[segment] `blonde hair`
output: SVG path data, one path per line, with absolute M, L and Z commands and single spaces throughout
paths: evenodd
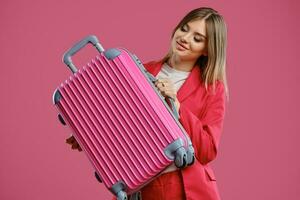
M 212 84 L 213 91 L 215 91 L 215 85 L 217 81 L 221 81 L 224 85 L 225 93 L 228 99 L 229 95 L 227 82 L 226 75 L 226 57 L 227 35 L 227 30 L 225 22 L 222 16 L 218 12 L 211 8 L 203 7 L 192 10 L 188 13 L 179 23 L 174 29 L 172 34 L 172 38 L 177 30 L 186 24 L 191 21 L 204 19 L 206 23 L 207 47 L 207 56 L 201 55 L 195 64 L 200 66 L 202 70 L 202 77 L 201 77 L 204 82 L 206 90 L 208 90 L 208 86 Z M 171 49 L 168 53 L 162 60 L 164 62 L 168 61 L 172 54 Z

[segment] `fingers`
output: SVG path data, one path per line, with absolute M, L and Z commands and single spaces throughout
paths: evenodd
M 166 97 L 171 97 L 169 98 L 175 99 L 176 98 L 176 94 L 174 90 L 166 90 L 162 92 L 162 95 Z
M 82 151 L 82 150 L 78 143 L 76 142 L 74 143 L 73 143 L 71 148 L 75 150 L 77 149 L 78 151 Z
M 76 150 L 77 148 L 78 151 L 82 151 L 82 150 L 79 144 L 76 140 L 74 136 L 73 135 L 71 136 L 70 137 L 66 139 L 66 143 L 70 144 L 72 149 Z
M 81 152 L 82 150 L 80 146 L 78 144 L 78 151 Z
M 155 85 L 161 93 L 163 96 L 167 97 L 167 96 L 172 98 L 175 99 L 177 94 L 176 93 L 175 88 L 173 82 L 169 79 L 158 79 L 155 83 Z
M 71 136 L 70 137 L 66 139 L 66 143 L 71 144 L 73 144 L 75 140 L 77 142 L 74 136 L 73 135 Z
M 173 86 L 173 84 L 171 80 L 169 79 L 158 79 L 155 83 L 156 86 L 168 87 Z
M 71 146 L 72 149 L 78 149 L 79 145 L 76 141 L 75 144 L 74 142 Z

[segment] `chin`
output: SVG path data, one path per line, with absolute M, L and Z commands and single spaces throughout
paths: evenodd
M 176 57 L 182 59 L 180 60 L 185 60 L 189 59 L 189 57 L 186 52 L 184 52 L 176 50 L 174 53 L 175 56 L 176 54 Z

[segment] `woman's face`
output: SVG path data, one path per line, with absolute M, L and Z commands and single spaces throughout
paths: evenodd
M 205 21 L 203 20 L 195 20 L 189 22 L 181 27 L 178 28 L 175 32 L 171 42 L 172 56 L 183 61 L 189 61 L 196 62 L 200 55 L 207 55 L 207 50 L 206 28 Z

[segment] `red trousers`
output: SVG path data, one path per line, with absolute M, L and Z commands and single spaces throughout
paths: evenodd
M 185 196 L 181 174 L 179 170 L 167 173 L 161 175 L 157 178 L 141 189 L 141 194 L 142 200 L 185 200 Z M 117 199 L 113 198 L 113 200 Z

